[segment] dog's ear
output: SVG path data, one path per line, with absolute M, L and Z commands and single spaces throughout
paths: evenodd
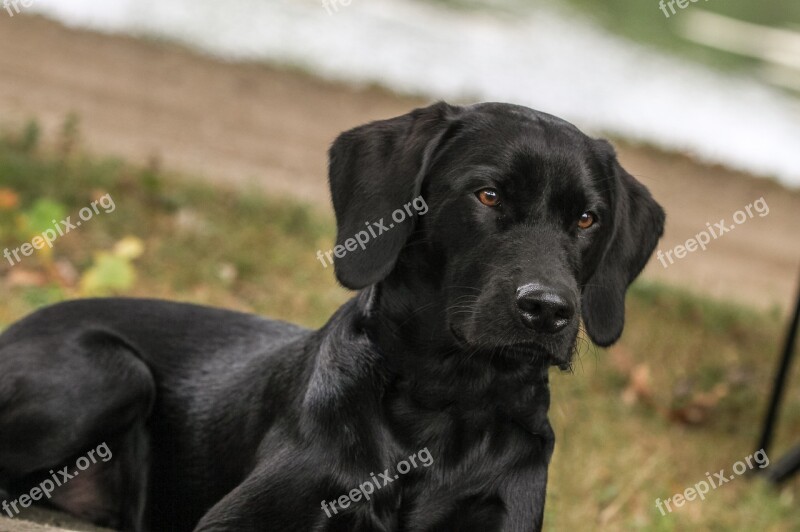
M 366 124 L 343 133 L 336 139 L 329 152 L 329 179 L 337 226 L 335 272 L 340 283 L 349 289 L 360 289 L 382 280 L 391 272 L 400 253 L 416 224 L 417 211 L 412 209 L 410 214 L 404 207 L 420 195 L 421 187 L 437 148 L 458 108 L 441 102 L 395 118 Z M 398 224 L 392 218 L 393 212 L 399 209 L 405 213 L 404 220 Z M 350 248 L 345 248 L 345 243 L 351 239 Z M 377 227 L 382 222 L 385 229 Z
M 622 334 L 625 317 L 625 295 L 628 287 L 645 266 L 663 232 L 665 213 L 646 188 L 621 167 L 610 144 L 601 141 L 604 151 L 611 151 L 607 158 L 606 171 L 613 174 L 612 180 L 616 193 L 615 204 L 613 208 L 612 235 L 598 266 L 584 287 L 582 297 L 582 317 L 588 334 L 595 344 L 605 347 L 614 343 Z

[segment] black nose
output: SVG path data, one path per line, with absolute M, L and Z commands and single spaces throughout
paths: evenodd
M 569 290 L 549 287 L 536 283 L 532 283 L 521 287 L 517 291 L 517 305 L 523 320 L 526 325 L 537 332 L 551 334 L 558 332 L 565 328 L 573 318 L 575 310 Z

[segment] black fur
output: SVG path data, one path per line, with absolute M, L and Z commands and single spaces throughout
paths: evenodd
M 643 186 L 621 168 L 609 143 L 590 138 L 558 118 L 518 106 L 497 103 L 459 107 L 439 103 L 403 116 L 362 126 L 341 135 L 330 150 L 330 183 L 341 245 L 360 231 L 421 195 L 427 207 L 335 261 L 340 283 L 361 291 L 317 331 L 234 312 L 155 300 L 103 299 L 74 301 L 48 307 L 11 326 L 0 338 L 0 485 L 14 497 L 104 440 L 115 454 L 96 474 L 61 487 L 50 503 L 96 522 L 128 530 L 279 531 L 529 531 L 541 528 L 548 464 L 555 440 L 547 416 L 549 366 L 569 367 L 581 316 L 591 339 L 603 346 L 614 343 L 623 329 L 625 290 L 644 265 L 662 232 L 665 215 Z M 415 468 L 329 517 L 321 507 L 424 448 L 434 464 Z M 475 195 L 487 187 L 500 193 L 500 205 L 487 207 Z M 583 230 L 576 223 L 586 210 L 595 214 L 596 224 Z

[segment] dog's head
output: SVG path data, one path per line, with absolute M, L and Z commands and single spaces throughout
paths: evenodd
M 440 304 L 429 303 L 442 319 L 436 324 L 455 343 L 472 350 L 498 350 L 511 354 L 541 354 L 562 365 L 569 363 L 581 317 L 591 339 L 602 347 L 614 343 L 623 332 L 625 291 L 644 266 L 662 233 L 665 215 L 646 189 L 621 167 L 609 142 L 592 139 L 561 119 L 520 106 L 491 103 L 460 107 L 439 103 L 396 118 L 365 125 L 341 134 L 330 150 L 330 182 L 338 226 L 336 276 L 345 287 L 359 289 L 378 283 L 409 292 L 427 290 Z M 425 302 L 405 295 L 406 307 Z

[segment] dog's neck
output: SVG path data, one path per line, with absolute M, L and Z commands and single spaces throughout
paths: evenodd
M 390 278 L 360 293 L 358 304 L 365 318 L 365 330 L 383 356 L 390 372 L 385 398 L 388 412 L 399 423 L 421 423 L 419 429 L 423 432 L 425 423 L 432 423 L 432 417 L 447 417 L 448 421 L 439 426 L 456 425 L 462 422 L 489 430 L 496 423 L 515 423 L 529 432 L 538 434 L 546 428 L 549 402 L 548 363 L 536 358 L 525 360 L 505 357 L 501 352 L 464 348 L 449 332 L 446 321 L 444 297 L 433 283 L 417 281 L 415 286 L 409 286 L 407 281 Z M 417 276 L 397 276 L 401 279 L 421 279 Z

